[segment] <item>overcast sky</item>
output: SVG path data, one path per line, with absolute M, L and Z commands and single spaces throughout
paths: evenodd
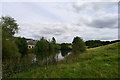
M 6 16 L 10 16 L 14 18 L 17 22 L 18 23 L 20 28 L 19 33 L 14 36 L 20 36 L 28 38 L 39 39 L 43 36 L 48 39 L 50 39 L 53 37 L 55 37 L 58 43 L 67 42 L 72 42 L 73 38 L 76 36 L 82 37 L 85 40 L 114 40 L 118 39 L 118 3 L 116 2 L 4 2 L 0 8 L 0 9 L 2 12 L 3 13 L 0 12 L 0 15 Z

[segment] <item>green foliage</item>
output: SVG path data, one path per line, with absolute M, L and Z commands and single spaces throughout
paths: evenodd
M 101 46 L 111 44 L 117 42 L 119 42 L 120 40 L 109 41 L 105 41 L 95 40 L 89 40 L 85 42 L 85 43 L 88 48 L 92 48 Z
M 55 45 L 56 41 L 54 37 L 53 36 L 52 41 Z
M 60 48 L 61 48 L 59 44 L 55 43 L 57 44 L 54 45 L 55 47 L 54 46 L 55 50 L 60 50 Z
M 64 56 L 68 54 L 69 51 L 70 53 L 70 50 L 61 50 L 61 55 Z
M 86 51 L 86 49 L 84 41 L 79 37 L 75 37 L 72 43 L 72 50 L 75 52 L 82 52 Z
M 3 17 L 2 15 L 1 19 L 2 29 L 3 37 L 9 38 L 13 37 L 14 34 L 17 33 L 19 28 L 18 29 L 18 24 L 17 24 L 15 19 L 14 21 L 14 18 L 7 16 Z
M 4 59 L 13 58 L 21 56 L 20 55 L 19 51 L 16 45 L 13 41 L 7 40 L 6 41 L 3 37 L 2 42 L 2 58 Z
M 47 51 L 49 50 L 49 43 L 46 39 L 45 40 L 43 36 L 40 40 L 40 41 L 37 42 L 36 47 L 36 52 Z
M 62 43 L 61 46 L 61 50 L 71 50 L 71 48 L 69 46 L 71 45 L 67 43 Z
M 97 46 L 102 46 L 102 42 L 99 40 L 88 40 L 90 41 L 86 41 L 86 46 L 88 46 L 88 48 L 99 47 Z
M 1 17 L 0 20 L 1 18 L 1 22 L 0 23 L 1 23 L 0 27 L 2 27 L 2 50 L 3 58 L 5 58 L 18 57 L 20 55 L 17 47 L 15 43 L 14 44 L 14 40 L 13 36 L 18 30 L 18 25 L 14 19 L 15 18 L 13 18 L 6 16 L 5 17 Z
M 28 49 L 28 45 L 26 39 L 24 38 L 19 37 L 17 38 L 16 36 L 15 43 L 16 43 L 20 53 L 23 55 L 27 54 Z
M 49 42 L 49 51 L 55 51 L 55 44 L 53 42 Z
M 49 42 L 45 39 L 44 38 L 43 36 L 37 43 L 35 49 L 36 53 L 44 52 L 48 51 L 52 52 L 56 52 L 55 51 L 60 49 L 60 47 L 57 43 L 56 45 L 56 41 L 54 37 L 53 37 L 51 42 Z
M 49 42 L 49 51 L 55 51 L 60 49 L 60 47 L 58 43 L 57 45 L 55 38 L 53 37 L 51 42 Z

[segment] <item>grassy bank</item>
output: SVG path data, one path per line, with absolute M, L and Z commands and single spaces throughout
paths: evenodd
M 94 48 L 88 50 L 84 53 L 82 54 L 71 54 L 71 55 L 66 57 L 66 59 L 63 59 L 65 60 L 59 62 L 60 64 L 48 66 L 46 67 L 40 67 L 32 70 L 28 72 L 21 73 L 19 74 L 13 75 L 13 78 L 118 78 L 119 73 L 118 72 L 118 60 L 120 59 L 118 55 L 119 51 L 118 53 L 118 44 L 120 45 L 120 43 L 113 43 L 115 44 L 112 44 L 100 47 Z

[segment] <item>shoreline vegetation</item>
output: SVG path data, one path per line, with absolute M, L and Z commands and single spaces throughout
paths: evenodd
M 51 78 L 111 78 L 118 78 L 118 70 L 117 72 L 118 66 L 118 62 L 119 58 L 118 53 L 118 44 L 120 44 L 120 40 L 109 41 L 93 40 L 84 41 L 81 37 L 78 36 L 74 37 L 72 43 L 57 43 L 56 39 L 53 36 L 51 40 L 48 40 L 43 37 L 36 41 L 37 40 L 29 40 L 23 37 L 15 37 L 14 35 L 18 32 L 20 27 L 14 18 L 7 16 L 3 16 L 0 18 L 1 20 L 0 24 L 1 23 L 0 27 L 2 27 L 2 68 L 3 78 Z M 58 52 L 60 49 L 62 56 L 63 56 L 67 55 L 70 50 L 71 53 L 62 60 L 58 61 L 55 60 L 55 56 Z M 31 53 L 35 55 L 28 58 L 27 59 L 28 54 L 32 54 Z M 34 59 L 30 60 L 34 57 Z

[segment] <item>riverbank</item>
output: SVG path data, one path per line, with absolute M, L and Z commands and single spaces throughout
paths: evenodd
M 60 64 L 43 67 L 41 67 L 31 70 L 31 71 L 18 74 L 12 76 L 12 78 L 118 78 L 119 73 L 118 72 L 118 61 L 119 59 L 118 52 L 119 54 L 118 49 L 118 44 L 120 45 L 120 41 L 119 43 L 116 43 L 108 45 L 95 48 L 87 50 L 85 53 L 81 54 L 77 54 L 73 56 L 73 54 L 70 55 L 66 57 L 67 58 L 59 62 Z

